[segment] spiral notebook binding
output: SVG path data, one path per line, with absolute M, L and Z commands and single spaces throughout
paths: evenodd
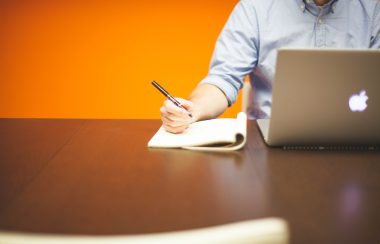
M 355 146 L 351 145 L 343 146 L 318 146 L 306 145 L 304 146 L 283 146 L 283 149 L 286 150 L 309 150 L 320 151 L 324 150 L 333 151 L 378 151 L 380 150 L 380 146 L 359 146 L 361 145 Z

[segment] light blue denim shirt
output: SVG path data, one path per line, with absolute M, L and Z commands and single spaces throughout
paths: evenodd
M 270 117 L 272 83 L 274 75 L 277 49 L 282 47 L 313 48 L 373 48 L 380 49 L 380 0 L 332 0 L 323 7 L 316 6 L 313 0 L 243 0 L 238 3 L 230 16 L 217 41 L 207 77 L 200 83 L 208 83 L 216 85 L 224 92 L 230 104 L 234 103 L 237 97 L 239 89 L 242 88 L 245 77 L 249 75 L 254 93 L 249 113 L 252 119 Z

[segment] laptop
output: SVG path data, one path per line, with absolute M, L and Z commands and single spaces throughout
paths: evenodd
M 378 150 L 380 145 L 380 50 L 334 49 L 280 49 L 278 53 L 275 77 L 272 94 L 272 106 L 271 119 L 257 120 L 260 131 L 267 145 L 272 146 L 279 146 L 289 149 L 355 149 Z

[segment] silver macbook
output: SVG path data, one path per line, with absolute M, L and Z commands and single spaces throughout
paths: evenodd
M 378 149 L 380 145 L 380 50 L 330 49 L 280 49 L 278 53 L 275 78 L 273 87 L 271 120 L 256 120 L 266 143 L 270 146 L 281 146 L 287 148 L 309 148 L 314 149 L 341 148 L 355 148 Z

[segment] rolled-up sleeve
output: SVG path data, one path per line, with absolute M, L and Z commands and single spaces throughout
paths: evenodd
M 236 101 L 239 89 L 241 89 L 244 82 L 245 76 L 251 72 L 257 63 L 258 51 L 258 36 L 259 34 L 256 11 L 251 0 L 242 0 L 235 7 L 217 40 L 211 61 L 208 75 L 201 81 L 201 84 L 208 83 L 216 86 L 223 91 L 227 98 L 230 106 Z

